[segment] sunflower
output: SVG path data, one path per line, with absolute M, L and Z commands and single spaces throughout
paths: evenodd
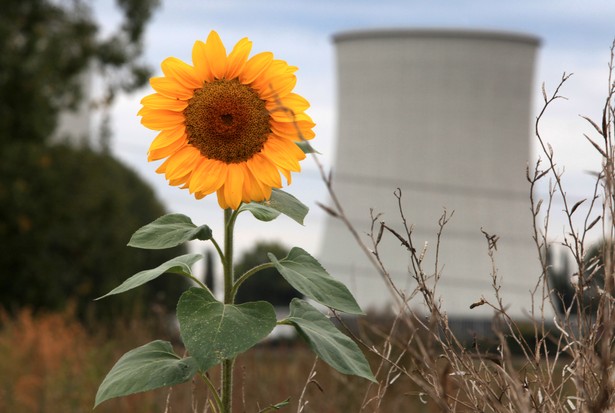
M 165 160 L 155 172 L 164 174 L 170 184 L 188 189 L 198 200 L 216 191 L 219 205 L 223 208 L 237 209 L 242 202 L 269 200 L 272 189 L 282 187 L 281 173 L 290 185 L 292 172 L 300 172 L 299 161 L 306 157 L 296 142 L 313 137 L 314 123 L 304 111 L 310 106 L 307 100 L 292 91 L 296 83 L 295 67 L 273 57 L 271 52 L 260 53 L 248 58 L 253 44 L 246 38 L 239 41 L 228 56 L 219 35 L 213 30 L 205 42 L 196 41 L 192 50 L 192 66 L 174 57 L 166 58 L 161 65 L 164 76 L 150 79 L 150 83 L 155 92 L 142 99 L 142 107 L 138 113 L 144 126 L 159 132 L 149 148 L 148 161 Z

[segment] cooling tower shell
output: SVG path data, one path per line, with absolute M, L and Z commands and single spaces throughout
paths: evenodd
M 494 301 L 493 278 L 494 266 L 488 254 L 487 240 L 481 229 L 500 238 L 493 258 L 504 301 L 512 315 L 520 316 L 531 307 L 530 290 L 534 288 L 540 274 L 538 255 L 531 236 L 531 218 L 526 170 L 530 157 L 530 134 L 534 65 L 539 40 L 532 36 L 498 32 L 455 30 L 374 30 L 342 33 L 334 36 L 338 66 L 338 138 L 333 169 L 333 187 L 351 221 L 362 235 L 370 233 L 371 211 L 401 234 L 405 233 L 394 192 L 401 188 L 403 209 L 415 247 L 420 253 L 426 244 L 424 266 L 427 275 L 435 273 L 438 222 L 444 210 L 455 213 L 443 230 L 437 260 L 437 271 L 441 276 L 437 290 L 444 310 L 451 314 L 466 317 L 482 317 L 493 314 L 487 307 L 470 310 L 470 304 L 484 297 Z M 339 220 L 328 216 L 325 228 L 320 259 L 325 268 L 348 285 L 363 307 L 383 307 L 392 301 L 383 281 Z M 406 248 L 386 230 L 379 248 L 388 271 L 396 284 L 411 291 L 416 284 L 409 274 L 410 259 Z M 411 305 L 421 306 L 419 299 Z M 362 237 L 369 244 L 369 236 Z

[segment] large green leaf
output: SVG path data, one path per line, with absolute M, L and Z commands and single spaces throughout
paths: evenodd
M 182 383 L 191 379 L 197 371 L 196 361 L 191 357 L 182 359 L 173 352 L 171 343 L 164 341 L 157 340 L 132 350 L 122 356 L 107 375 L 100 386 L 96 395 L 95 407 L 109 399 Z
M 273 306 L 267 302 L 261 301 L 235 305 L 219 303 L 208 291 L 197 288 L 192 288 L 183 294 L 178 303 L 177 312 L 181 335 L 185 345 L 189 352 L 198 362 L 199 368 L 203 371 L 252 347 L 271 332 L 276 324 L 276 316 Z
M 290 308 L 290 314 L 287 321 L 294 325 L 299 332 L 306 340 L 312 349 L 319 357 L 341 373 L 355 375 L 376 382 L 366 359 L 356 343 L 337 329 L 326 316 L 305 301 L 296 298 L 291 301 Z
M 197 239 L 202 240 L 209 240 L 212 236 L 212 231 L 207 225 L 197 226 L 192 222 L 190 218 L 182 214 L 169 214 L 161 217 L 137 230 L 130 239 L 128 246 L 145 249 L 162 249 L 174 247 L 188 241 Z
M 270 221 L 276 218 L 281 213 L 289 217 L 299 223 L 303 225 L 303 221 L 309 210 L 309 208 L 295 197 L 287 192 L 274 188 L 269 200 L 258 203 L 254 202 L 242 205 L 239 211 L 249 211 L 258 219 L 262 221 Z
M 132 276 L 126 280 L 119 286 L 103 296 L 97 298 L 97 300 L 112 295 L 118 294 L 135 288 L 157 278 L 164 273 L 173 273 L 183 275 L 191 275 L 191 266 L 196 262 L 203 258 L 201 254 L 187 254 L 172 259 L 153 269 L 142 271 Z
M 240 207 L 240 211 L 247 211 L 251 212 L 253 216 L 257 219 L 261 221 L 268 222 L 273 220 L 279 216 L 280 212 L 274 209 L 263 203 L 251 202 L 252 203 L 244 204 Z
M 289 253 L 287 257 L 279 260 L 272 254 L 268 254 L 269 258 L 276 268 L 288 282 L 292 286 L 297 290 L 306 296 L 328 307 L 345 312 L 355 314 L 363 314 L 363 312 L 350 292 L 344 284 L 331 277 L 315 258 L 301 248 L 295 247 Z

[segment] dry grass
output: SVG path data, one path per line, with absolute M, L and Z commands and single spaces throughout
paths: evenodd
M 92 333 L 77 321 L 71 312 L 33 316 L 29 310 L 22 310 L 14 320 L 3 316 L 0 329 L 0 411 L 26 413 L 90 412 L 98 386 L 113 363 L 125 352 L 161 336 L 138 323 L 120 328 L 110 333 Z M 289 341 L 258 346 L 238 358 L 236 368 L 235 411 L 255 412 L 289 398 L 291 402 L 285 411 L 297 411 L 302 392 L 304 401 L 309 401 L 304 411 L 328 413 L 359 410 L 368 385 L 365 380 L 339 374 L 324 363 L 317 361 L 309 348 L 301 342 Z M 207 389 L 200 380 L 174 387 L 171 391 L 165 389 L 107 401 L 97 408 L 95 412 L 207 412 Z M 413 387 L 402 379 L 390 393 L 385 402 L 388 411 L 411 408 L 417 403 L 402 395 Z M 315 374 L 306 386 L 306 380 L 313 368 Z M 218 372 L 212 371 L 213 379 L 217 383 Z M 181 354 L 182 348 L 178 347 L 177 352 Z
M 441 274 L 425 269 L 422 251 L 416 248 L 411 225 L 405 218 L 401 190 L 395 193 L 399 208 L 399 232 L 380 220 L 378 213 L 373 213 L 369 238 L 366 242 L 347 217 L 335 193 L 331 179 L 317 161 L 333 204 L 323 209 L 344 223 L 387 286 L 397 309 L 397 315 L 384 344 L 374 345 L 358 334 L 354 338 L 380 360 L 377 364 L 378 390 L 374 396 L 366 396 L 360 409 L 349 411 L 388 412 L 384 405 L 393 378 L 404 377 L 420 389 L 416 396 L 443 412 L 615 412 L 615 299 L 615 249 L 613 245 L 615 238 L 615 120 L 614 43 L 612 47 L 608 88 L 602 107 L 602 119 L 596 120 L 587 119 L 590 132 L 584 138 L 601 155 L 601 164 L 595 166 L 595 184 L 585 200 L 571 204 L 562 180 L 564 168 L 556 163 L 556 155 L 543 136 L 541 122 L 549 107 L 562 97 L 560 92 L 569 76 L 565 75 L 550 95 L 543 86 L 544 105 L 536 120 L 535 134 L 542 151 L 536 164 L 527 170 L 528 196 L 533 218 L 534 240 L 542 270 L 533 292 L 530 330 L 509 316 L 502 300 L 495 253 L 498 235 L 484 232 L 486 251 L 492 261 L 491 280 L 495 298 L 490 301 L 483 298 L 473 305 L 489 306 L 494 312 L 493 331 L 496 338 L 495 350 L 466 345 L 453 331 L 436 290 Z M 567 228 L 561 243 L 575 263 L 565 281 L 573 291 L 572 304 L 552 321 L 549 315 L 564 297 L 554 289 L 549 277 L 551 265 L 547 258 L 552 247 L 549 223 L 556 212 L 551 208 L 556 198 L 562 202 Z M 393 237 L 400 241 L 411 263 L 408 275 L 414 282 L 415 289 L 404 291 L 392 281 L 387 265 L 381 258 L 380 243 L 383 237 Z M 593 258 L 588 255 L 588 232 L 601 227 L 602 251 Z M 439 257 L 440 240 L 451 215 L 445 212 L 435 227 L 437 238 L 434 256 Z M 419 299 L 425 306 L 427 314 L 414 314 L 409 301 Z M 536 199 L 536 187 L 548 181 L 549 193 L 545 199 Z M 401 342 L 395 339 L 400 328 L 414 333 Z M 520 356 L 512 355 L 511 344 L 520 352 Z
M 88 412 L 92 410 L 94 396 L 98 387 L 108 368 L 126 347 L 136 343 L 127 343 L 142 339 L 148 334 L 143 330 L 132 328 L 131 340 L 111 341 L 101 334 L 92 335 L 77 321 L 71 311 L 60 314 L 47 314 L 34 316 L 29 310 L 24 309 L 13 319 L 3 316 L 0 324 L 0 411 L 25 413 L 44 412 Z M 157 405 L 155 395 L 140 395 L 122 400 L 113 401 L 100 408 L 100 412 L 145 412 L 152 411 Z

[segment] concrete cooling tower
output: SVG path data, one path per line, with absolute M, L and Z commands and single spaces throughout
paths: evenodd
M 483 297 L 494 299 L 491 276 L 492 269 L 486 239 L 481 230 L 499 236 L 494 258 L 505 304 L 510 305 L 510 315 L 521 316 L 531 307 L 530 290 L 536 285 L 540 272 L 537 252 L 531 237 L 531 219 L 526 168 L 530 159 L 530 136 L 534 62 L 539 42 L 535 37 L 509 33 L 457 30 L 380 30 L 349 32 L 334 36 L 338 62 L 338 138 L 333 171 L 334 189 L 360 234 L 370 233 L 370 207 L 391 227 L 404 233 L 394 192 L 399 187 L 402 192 L 403 207 L 415 247 L 420 250 L 427 243 L 424 267 L 428 274 L 434 273 L 438 221 L 445 208 L 455 214 L 444 229 L 438 258 L 441 277 L 437 292 L 442 298 L 443 309 L 451 316 L 489 318 L 493 311 L 484 306 L 470 310 L 469 305 Z M 384 283 L 339 220 L 328 216 L 320 257 L 321 263 L 333 275 L 348 285 L 364 308 L 381 308 L 392 301 Z M 398 287 L 413 290 L 415 283 L 408 274 L 409 254 L 392 235 L 385 232 L 381 246 L 384 262 Z

